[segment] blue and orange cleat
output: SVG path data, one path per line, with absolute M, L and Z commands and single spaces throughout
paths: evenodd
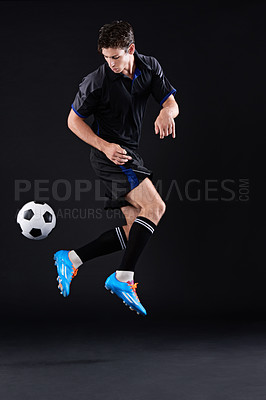
M 116 277 L 116 273 L 111 274 L 105 282 L 105 288 L 113 294 L 114 292 L 118 297 L 122 299 L 124 304 L 128 306 L 131 310 L 135 310 L 139 314 L 145 315 L 147 314 L 145 309 L 140 302 L 136 292 L 137 284 L 139 283 L 134 283 L 134 281 L 123 282 L 119 281 Z
M 59 282 L 58 287 L 60 290 L 61 294 L 65 297 L 69 296 L 70 290 L 70 285 L 73 278 L 77 275 L 78 269 L 75 268 L 70 260 L 68 255 L 70 251 L 66 250 L 59 250 L 61 251 L 57 251 L 54 255 L 55 264 L 57 267 L 58 279 L 57 277 L 58 284 Z

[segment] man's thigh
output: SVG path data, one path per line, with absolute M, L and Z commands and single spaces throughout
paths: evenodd
M 154 204 L 160 202 L 162 202 L 162 200 L 151 180 L 147 177 L 136 187 L 126 194 L 125 199 L 136 208 L 140 208 Z

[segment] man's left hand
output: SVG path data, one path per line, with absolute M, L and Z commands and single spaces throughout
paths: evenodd
M 173 138 L 175 138 L 175 123 L 174 119 L 166 108 L 163 108 L 160 112 L 154 124 L 156 134 L 160 133 L 160 139 L 163 139 L 165 136 L 172 135 Z

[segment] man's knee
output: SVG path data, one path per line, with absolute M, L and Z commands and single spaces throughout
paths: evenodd
M 165 202 L 161 199 L 159 199 L 161 200 L 156 203 L 156 208 L 157 212 L 160 217 L 161 218 L 164 214 L 166 210 L 166 206 Z
M 125 206 L 127 207 L 122 207 L 121 210 L 124 215 L 128 225 L 132 225 L 132 224 L 136 218 L 139 214 L 141 210 L 141 208 L 139 207 L 129 206 Z
M 162 200 L 161 200 L 159 208 L 160 215 L 163 216 L 163 215 L 166 211 L 166 205 L 164 201 Z
M 159 199 L 149 204 L 145 204 L 142 208 L 142 212 L 143 211 L 150 216 L 150 219 L 153 220 L 155 219 L 159 221 L 162 217 L 164 214 L 166 210 L 166 205 L 162 199 Z

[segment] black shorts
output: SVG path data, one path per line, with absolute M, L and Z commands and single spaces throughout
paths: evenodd
M 117 165 L 107 158 L 104 153 L 92 147 L 90 157 L 91 164 L 97 176 L 104 185 L 106 198 L 104 206 L 104 209 L 113 209 L 122 207 L 127 205 L 131 205 L 125 198 L 126 194 L 136 187 L 147 177 L 152 180 L 153 172 L 144 166 L 144 162 L 141 156 L 135 151 L 123 145 L 120 146 L 127 151 L 127 155 L 133 157 L 123 165 Z

